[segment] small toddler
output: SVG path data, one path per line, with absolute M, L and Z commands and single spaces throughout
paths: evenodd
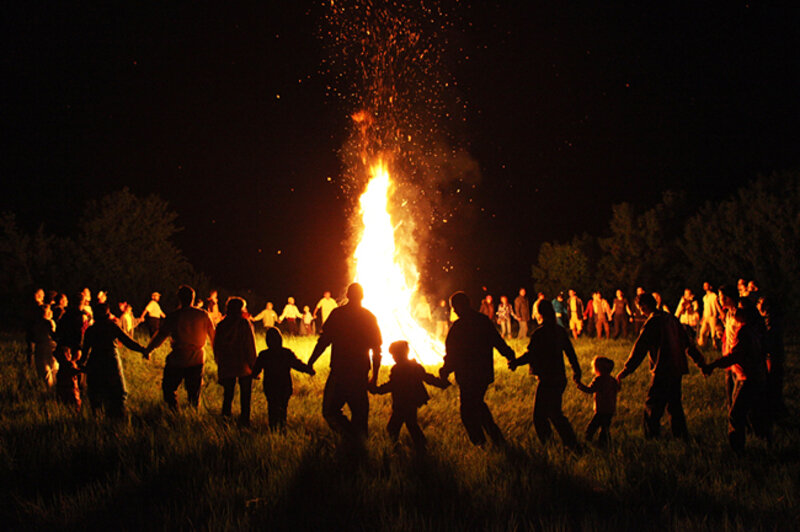
M 604 356 L 596 356 L 591 363 L 595 376 L 589 386 L 576 382 L 578 389 L 586 393 L 594 394 L 594 410 L 595 414 L 586 428 L 586 441 L 591 441 L 595 433 L 599 428 L 598 443 L 605 447 L 610 441 L 610 426 L 616 407 L 616 400 L 619 389 L 619 382 L 611 375 L 614 367 L 614 361 Z

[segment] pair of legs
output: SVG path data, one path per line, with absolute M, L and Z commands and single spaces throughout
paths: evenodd
M 537 435 L 542 443 L 547 443 L 552 435 L 551 424 L 555 428 L 564 444 L 568 447 L 577 447 L 577 440 L 574 430 L 562 411 L 562 397 L 567 383 L 551 383 L 540 381 L 536 391 L 533 415 L 533 422 Z
M 500 321 L 501 331 L 501 336 L 504 338 L 512 338 L 511 327 L 511 322 L 510 317 L 509 319 Z
M 519 339 L 524 339 L 527 337 L 528 333 L 528 321 L 526 320 L 520 320 L 518 321 L 519 325 L 519 329 L 517 337 Z
M 596 413 L 590 421 L 586 429 L 585 435 L 587 441 L 591 441 L 593 438 L 595 433 L 599 428 L 598 443 L 606 447 L 610 442 L 610 427 L 613 416 L 613 414 L 608 414 Z
M 501 445 L 505 443 L 505 439 L 495 421 L 484 399 L 488 384 L 474 384 L 464 385 L 460 384 L 460 413 L 462 421 L 471 442 L 476 445 L 483 445 L 486 441 L 486 435 L 496 444 Z
M 645 438 L 657 438 L 660 433 L 660 421 L 666 408 L 670 416 L 672 432 L 675 437 L 687 440 L 689 436 L 685 415 L 682 406 L 682 376 L 664 376 L 654 375 L 646 397 L 644 417 L 644 424 Z
M 620 334 L 623 338 L 627 338 L 628 334 L 628 319 L 627 315 L 621 314 L 623 315 L 614 315 L 613 322 L 613 338 L 616 339 L 620 337 Z
M 232 404 L 235 392 L 235 387 L 238 379 L 240 394 L 240 414 L 239 423 L 245 426 L 249 425 L 250 421 L 252 382 L 252 377 L 247 376 L 245 377 L 234 377 L 220 380 L 219 382 L 223 387 L 223 393 L 222 416 L 229 417 L 232 415 Z
M 92 372 L 87 375 L 87 393 L 92 410 L 95 412 L 100 409 L 104 410 L 108 418 L 121 418 L 125 416 L 126 412 L 125 404 L 127 395 L 124 379 L 120 373 L 106 372 Z
M 583 326 L 583 321 L 577 314 L 572 316 L 569 323 L 571 332 L 572 332 L 573 338 L 577 339 L 581 333 Z
M 602 338 L 604 333 L 606 339 L 608 339 L 610 334 L 608 321 L 605 319 L 600 319 L 597 317 L 595 317 L 595 326 L 596 330 L 597 338 L 598 339 Z
M 368 379 L 366 375 L 359 379 L 351 378 L 344 378 L 331 374 L 326 383 L 323 395 L 322 413 L 323 417 L 332 429 L 346 437 L 355 439 L 366 438 L 368 430 L 367 426 L 369 406 L 367 387 L 368 387 Z M 346 418 L 342 410 L 346 403 L 351 411 L 351 419 Z
M 271 429 L 283 429 L 286 425 L 288 409 L 288 405 L 290 396 L 265 393 L 268 405 L 268 424 Z
M 178 408 L 177 397 L 177 391 L 182 381 L 187 392 L 187 396 L 190 406 L 196 409 L 199 404 L 199 399 L 202 382 L 203 364 L 194 366 L 183 368 L 165 366 L 162 381 L 162 390 L 164 399 L 168 406 L 174 411 Z
M 697 344 L 701 346 L 705 345 L 707 335 L 711 339 L 713 347 L 717 349 L 716 327 L 717 329 L 717 318 L 713 316 L 707 316 L 702 319 L 701 326 L 697 338 Z
M 395 405 L 388 423 L 387 428 L 389 435 L 393 442 L 397 442 L 399 438 L 399 433 L 404 423 L 408 430 L 416 449 L 421 451 L 425 449 L 427 441 L 418 423 L 417 416 L 417 407 L 404 407 Z
M 746 432 L 749 419 L 756 435 L 768 441 L 770 436 L 769 419 L 766 407 L 766 398 L 763 384 L 750 379 L 737 381 L 735 385 L 729 415 L 729 421 L 728 436 L 731 447 L 735 452 L 740 452 L 745 448 Z

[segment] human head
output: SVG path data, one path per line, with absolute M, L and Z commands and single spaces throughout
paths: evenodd
M 622 298 L 623 300 L 623 294 L 622 290 L 618 289 L 616 291 L 616 298 L 621 300 Z
M 217 300 L 218 302 L 218 291 L 216 290 L 211 290 L 209 294 L 209 299 L 216 302 Z
M 555 322 L 555 314 L 554 309 L 552 305 L 549 301 L 544 300 L 539 304 L 538 311 L 544 323 Z
M 310 307 L 307 305 L 306 304 L 303 308 L 303 311 L 306 312 L 310 312 Z
M 708 282 L 704 282 L 703 285 L 703 289 L 705 292 L 709 292 L 712 291 L 712 285 Z
M 659 294 L 656 293 L 650 294 L 645 293 L 637 296 L 636 301 L 637 306 L 641 309 L 642 313 L 649 315 L 657 309 L 659 305 L 655 296 Z
M 537 298 L 540 300 L 544 300 L 546 296 L 545 295 L 543 292 L 539 292 L 537 295 Z
M 39 288 L 35 290 L 34 295 L 35 302 L 39 305 L 43 305 L 45 301 L 45 293 L 44 289 L 40 288 Z
M 691 299 L 693 298 L 693 294 L 691 290 L 692 289 L 686 288 L 684 291 L 684 296 L 683 294 L 684 299 Z
M 744 278 L 740 278 L 737 282 L 737 288 L 740 297 L 744 297 L 747 296 L 747 282 Z
M 273 309 L 274 306 L 272 302 L 267 302 L 266 304 L 266 308 L 269 309 Z
M 609 375 L 612 373 L 614 366 L 614 361 L 607 357 L 601 356 L 597 356 L 593 358 L 592 364 L 593 370 L 596 375 Z
M 331 296 L 331 292 L 329 291 L 325 291 L 323 295 L 324 298 L 330 298 Z
M 636 288 L 636 295 L 637 297 L 645 293 L 645 291 L 643 287 L 640 286 Z
M 470 307 L 470 302 L 469 298 L 466 293 L 462 291 L 458 291 L 451 295 L 450 300 L 450 305 L 454 311 L 459 317 L 464 315 L 468 311 Z
M 519 291 L 519 295 L 524 297 L 526 294 L 526 290 L 525 288 L 521 288 Z
M 408 359 L 409 349 L 409 345 L 407 341 L 400 340 L 392 343 L 389 347 L 389 353 L 392 355 L 395 362 L 398 363 L 402 362 Z
M 47 320 L 49 320 L 53 318 L 53 314 L 52 310 L 51 305 L 46 303 L 46 304 L 41 305 L 40 310 L 41 308 L 41 317 Z
M 154 301 L 158 302 L 160 300 L 161 294 L 158 292 L 153 292 L 151 295 L 151 299 Z
M 499 299 L 501 299 L 501 303 L 506 304 L 508 303 L 508 298 L 504 295 Z
M 732 287 L 728 285 L 721 285 L 718 290 L 720 301 L 720 303 L 723 307 L 732 308 L 736 306 L 738 302 L 739 298 L 739 294 L 737 290 Z
M 758 285 L 756 280 L 750 280 L 747 286 L 747 289 L 748 293 L 757 292 L 759 289 Z
M 287 300 L 287 303 L 293 305 L 295 304 L 295 300 L 294 298 L 290 296 Z
M 660 308 L 662 303 L 662 298 L 659 292 L 653 292 L 652 295 L 653 299 L 655 302 L 655 307 L 653 308 Z
M 84 303 L 87 303 L 91 301 L 91 291 L 86 286 L 80 293 L 81 298 Z
M 227 299 L 226 304 L 226 315 L 230 317 L 231 316 L 237 317 L 241 316 L 246 308 L 246 302 L 242 297 L 232 296 Z
M 194 289 L 187 285 L 181 285 L 178 290 L 177 295 L 178 300 L 180 305 L 185 308 L 191 307 L 194 301 L 195 293 Z
M 268 348 L 273 349 L 282 347 L 282 336 L 279 330 L 274 327 L 269 327 L 266 332 L 266 343 Z
M 485 301 L 488 303 L 492 303 L 493 299 L 490 293 L 485 296 Z
M 562 290 L 561 292 L 559 292 L 556 298 L 557 300 L 562 301 L 563 301 L 564 297 L 564 294 Z
M 58 295 L 58 306 L 64 308 L 68 307 L 68 298 L 66 294 L 62 293 Z
M 354 282 L 348 286 L 346 295 L 349 303 L 354 303 L 359 305 L 363 299 L 364 295 L 363 288 L 359 283 Z
M 99 290 L 97 294 L 96 301 L 101 304 L 103 303 L 107 303 L 108 299 L 107 292 L 103 290 Z

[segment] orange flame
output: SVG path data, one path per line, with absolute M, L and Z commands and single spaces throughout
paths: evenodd
M 402 267 L 395 239 L 396 234 L 388 209 L 392 185 L 390 174 L 383 161 L 379 161 L 370 168 L 371 177 L 366 190 L 360 198 L 360 211 L 364 228 L 354 255 L 356 270 L 355 280 L 363 286 L 365 295 L 363 305 L 375 314 L 383 336 L 385 353 L 389 343 L 399 340 L 407 340 L 410 346 L 412 357 L 422 364 L 432 365 L 441 363 L 444 352 L 444 346 L 415 321 L 411 314 L 412 302 L 418 287 L 419 273 L 414 265 Z M 409 260 L 401 262 L 409 265 Z

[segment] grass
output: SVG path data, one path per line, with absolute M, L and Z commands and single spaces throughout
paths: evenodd
M 532 430 L 531 417 L 535 381 L 523 368 L 511 374 L 498 356 L 495 381 L 486 399 L 512 445 L 505 451 L 471 447 L 458 418 L 458 387 L 430 391 L 432 399 L 420 412 L 420 421 L 429 440 L 429 455 L 417 458 L 407 445 L 395 451 L 384 432 L 391 408 L 389 396 L 371 397 L 370 436 L 365 454 L 340 445 L 320 416 L 321 396 L 327 372 L 327 356 L 317 363 L 318 376 L 296 375 L 287 432 L 275 434 L 266 429 L 266 403 L 259 384 L 254 387 L 252 429 L 241 429 L 220 419 L 221 392 L 213 360 L 207 364 L 200 411 L 185 410 L 173 415 L 162 407 L 160 385 L 166 346 L 146 362 L 137 353 L 125 352 L 123 358 L 129 394 L 130 419 L 118 423 L 93 416 L 86 405 L 77 417 L 46 395 L 30 369 L 20 365 L 22 346 L 17 337 L 0 336 L 0 461 L 0 520 L 6 529 L 229 529 L 260 528 L 272 530 L 334 529 L 339 530 L 618 530 L 622 529 L 761 530 L 792 529 L 798 525 L 799 423 L 792 417 L 776 428 L 773 446 L 749 438 L 746 455 L 733 458 L 727 448 L 722 373 L 705 380 L 695 367 L 684 382 L 684 403 L 694 442 L 687 445 L 669 438 L 645 441 L 641 427 L 641 411 L 649 376 L 645 366 L 625 380 L 612 430 L 614 444 L 607 451 L 588 446 L 580 453 L 567 452 L 560 444 L 540 445 Z M 580 340 L 575 345 L 588 383 L 590 359 L 604 353 L 620 365 L 629 352 L 631 342 Z M 592 415 L 592 398 L 568 386 L 563 409 L 580 435 Z M 792 411 L 798 412 L 798 348 L 790 347 L 786 394 Z M 287 343 L 303 360 L 309 356 L 314 340 L 294 338 Z M 513 346 L 520 355 L 526 346 L 516 341 Z

